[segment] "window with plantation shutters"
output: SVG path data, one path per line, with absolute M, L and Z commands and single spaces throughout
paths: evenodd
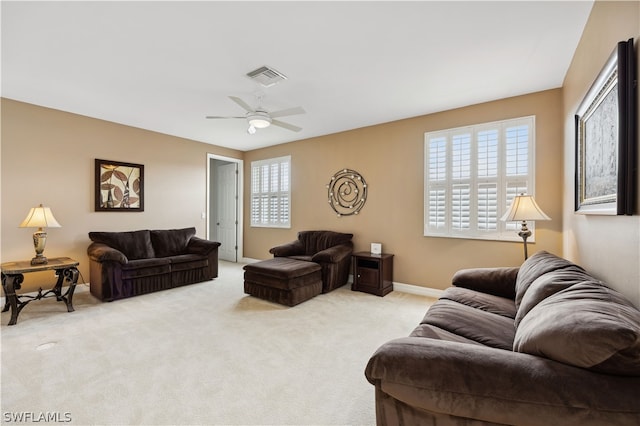
M 500 221 L 515 196 L 521 193 L 533 194 L 534 174 L 535 116 L 521 118 L 425 133 L 424 236 L 430 236 L 519 241 L 520 237 L 515 233 L 517 224 Z
M 251 226 L 258 227 L 273 227 L 290 228 L 290 156 L 251 162 Z

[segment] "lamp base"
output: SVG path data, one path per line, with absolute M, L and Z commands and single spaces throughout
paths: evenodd
M 528 228 L 526 224 L 526 221 L 523 220 L 521 225 L 521 229 L 518 233 L 519 236 L 523 239 L 524 247 L 524 259 L 527 260 L 528 258 L 527 242 L 527 238 L 532 235 L 532 233 Z
M 39 230 L 33 233 L 33 242 L 36 255 L 31 261 L 31 265 L 38 265 L 47 264 L 48 262 L 47 258 L 43 254 L 46 244 L 47 237 L 47 233 L 40 228 Z
M 48 260 L 45 256 L 41 255 L 36 255 L 36 257 L 32 258 L 30 263 L 32 264 L 30 265 L 39 265 L 48 264 Z

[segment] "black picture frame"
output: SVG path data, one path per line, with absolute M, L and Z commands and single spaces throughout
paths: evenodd
M 578 108 L 575 117 L 575 146 L 576 150 L 575 167 L 575 212 L 581 214 L 618 215 L 634 215 L 636 204 L 637 143 L 637 84 L 636 64 L 633 39 L 619 42 Z
M 117 161 L 99 159 L 95 159 L 95 211 L 104 212 L 144 212 L 144 165 Z

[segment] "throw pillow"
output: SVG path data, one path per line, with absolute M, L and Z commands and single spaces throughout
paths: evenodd
M 519 308 L 521 301 L 529 287 L 537 278 L 549 272 L 569 267 L 576 267 L 583 271 L 583 269 L 569 261 L 546 251 L 539 251 L 527 259 L 521 266 L 517 276 L 515 289 L 516 295 L 515 299 L 516 307 Z
M 138 230 L 140 231 L 116 232 L 89 232 L 89 237 L 93 242 L 97 242 L 105 244 L 120 251 L 130 260 L 146 259 L 156 257 L 151 242 L 149 230 Z
M 191 237 L 195 236 L 196 232 L 195 227 L 189 227 L 191 228 L 163 230 L 152 230 L 150 233 L 153 247 L 157 257 L 166 257 L 184 254 L 187 252 L 187 246 Z
M 603 373 L 628 376 L 640 376 L 640 312 L 620 294 L 598 282 L 592 281 L 576 284 L 548 297 L 532 308 L 522 320 L 516 331 L 513 349 L 516 351 L 544 357 L 567 364 Z
M 589 275 L 581 268 L 574 265 L 566 268 L 546 273 L 540 276 L 530 284 L 520 301 L 515 318 L 515 327 L 517 328 L 519 324 L 528 312 L 544 299 L 560 291 L 579 283 L 587 281 L 592 281 L 595 279 Z

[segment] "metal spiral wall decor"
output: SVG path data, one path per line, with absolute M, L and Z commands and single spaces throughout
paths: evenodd
M 367 184 L 364 178 L 356 171 L 348 169 L 344 169 L 337 172 L 331 177 L 331 181 L 326 186 L 328 189 L 328 203 L 337 214 L 339 216 L 357 215 L 364 205 L 367 197 Z

